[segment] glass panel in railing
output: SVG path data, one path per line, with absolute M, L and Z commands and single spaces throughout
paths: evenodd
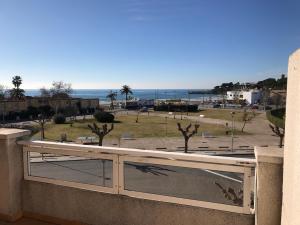
M 113 160 L 87 158 L 75 156 L 60 155 L 54 154 L 44 153 L 30 152 L 28 158 L 29 156 L 30 168 L 30 176 L 47 178 L 52 179 L 80 183 L 100 186 L 107 187 L 113 187 Z
M 162 165 L 154 164 L 130 162 L 124 162 L 124 190 L 160 195 L 195 200 L 238 206 L 243 206 L 243 181 L 244 175 L 240 173 L 225 172 L 216 170 L 208 170 L 204 169 Z

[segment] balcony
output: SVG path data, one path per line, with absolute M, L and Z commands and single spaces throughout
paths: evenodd
M 22 137 L 27 135 L 28 131 L 8 129 L 0 129 L 0 151 L 4 164 L 0 164 L 2 181 L 0 199 L 0 219 L 8 221 L 15 221 L 22 217 L 26 220 L 33 219 L 50 223 L 57 224 L 137 224 L 141 225 L 158 224 L 170 224 L 243 225 L 253 225 L 257 216 L 257 204 L 262 211 L 265 207 L 271 212 L 278 211 L 278 207 L 269 205 L 268 199 L 260 203 L 259 193 L 264 199 L 265 193 L 271 199 L 279 195 L 280 190 L 270 191 L 267 185 L 276 185 L 280 180 L 271 181 L 263 186 L 259 186 L 267 177 L 273 174 L 275 164 L 276 171 L 282 169 L 282 156 L 264 154 L 273 150 L 256 149 L 258 159 L 252 159 L 210 156 L 203 155 L 108 147 L 104 147 L 36 141 L 21 141 Z M 32 224 L 20 221 L 16 224 Z M 279 158 L 273 161 L 268 158 Z

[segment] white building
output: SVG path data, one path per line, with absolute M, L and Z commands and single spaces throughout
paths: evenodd
M 255 104 L 259 102 L 261 100 L 262 94 L 260 90 L 242 90 L 238 91 L 227 91 L 227 100 L 245 100 L 247 104 Z

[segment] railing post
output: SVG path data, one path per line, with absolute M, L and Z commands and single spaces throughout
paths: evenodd
M 283 150 L 277 147 L 255 147 L 255 154 L 257 162 L 256 173 L 256 192 L 255 219 L 256 225 L 280 225 L 281 217 L 282 190 L 283 170 Z
M 29 135 L 31 131 L 16 129 L 7 129 L 1 128 L 0 131 L 0 219 L 8 221 L 14 221 L 18 219 L 22 216 L 22 207 L 21 203 L 22 197 L 22 191 L 21 187 L 23 176 L 23 155 L 21 147 L 15 142 L 20 138 Z

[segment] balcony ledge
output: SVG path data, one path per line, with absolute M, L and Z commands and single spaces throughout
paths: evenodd
M 257 163 L 267 163 L 278 164 L 282 164 L 283 162 L 283 148 L 280 148 L 276 146 L 271 146 L 269 147 L 255 147 L 255 156 Z
M 28 130 L 17 129 L 5 128 L 0 128 L 0 140 L 5 140 L 9 139 L 16 138 L 24 136 L 30 135 L 31 132 Z

